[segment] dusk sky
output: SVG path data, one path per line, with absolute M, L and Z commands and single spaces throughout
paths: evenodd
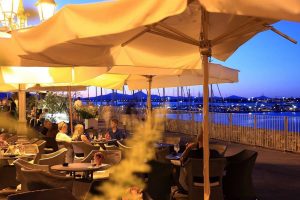
M 231 84 L 225 84 L 219 85 L 219 87 L 223 96 L 238 95 L 248 97 L 265 95 L 271 97 L 300 97 L 300 45 L 292 43 L 276 34 L 271 31 L 267 31 L 257 35 L 238 49 L 226 62 L 221 62 L 215 59 L 213 61 L 232 68 L 240 70 L 239 83 Z M 276 28 L 299 42 L 300 42 L 300 23 L 281 21 L 274 25 Z M 97 2 L 97 0 L 55 0 L 59 8 L 68 3 L 76 3 Z M 188 87 L 193 95 L 197 96 L 202 93 L 201 86 Z M 25 7 L 35 9 L 34 5 L 37 0 L 23 0 Z M 167 89 L 167 95 L 177 95 L 176 88 Z M 90 96 L 95 96 L 95 87 L 90 87 Z M 216 86 L 213 86 L 215 95 L 219 96 L 217 90 Z M 157 94 L 159 90 L 155 89 L 151 92 Z M 110 93 L 109 89 L 103 93 Z M 87 96 L 87 91 L 82 94 Z M 130 93 L 127 89 L 125 93 Z M 160 90 L 160 94 L 162 94 L 162 90 Z

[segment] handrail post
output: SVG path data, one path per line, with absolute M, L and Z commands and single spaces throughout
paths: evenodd
M 229 125 L 230 129 L 229 134 L 229 140 L 231 143 L 232 139 L 231 139 L 233 135 L 233 117 L 231 112 L 229 115 Z
M 191 133 L 193 136 L 195 133 L 195 118 L 194 114 L 195 114 L 192 110 L 191 112 L 192 116 L 191 121 L 192 124 L 191 125 L 192 130 Z M 198 133 L 197 132 L 197 134 L 198 134 Z
M 284 118 L 284 142 L 285 146 L 284 150 L 287 151 L 288 149 L 288 145 L 287 140 L 288 142 L 288 118 L 286 115 Z
M 254 135 L 255 139 L 255 143 L 254 141 L 255 145 L 256 147 L 257 145 L 257 137 L 258 139 L 257 135 L 257 131 L 258 133 L 257 128 L 257 117 L 258 116 L 254 115 L 254 122 L 253 129 L 254 127 L 255 137 Z

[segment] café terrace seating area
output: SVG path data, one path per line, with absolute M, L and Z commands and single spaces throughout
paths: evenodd
M 213 95 L 212 84 L 230 84 L 239 82 L 239 70 L 224 66 L 219 63 L 242 65 L 246 63 L 246 56 L 259 61 L 276 56 L 261 53 L 257 59 L 251 53 L 265 46 L 265 42 L 274 43 L 271 39 L 252 46 L 252 52 L 243 57 L 237 54 L 237 50 L 257 35 L 264 32 L 275 34 L 289 44 L 297 44 L 297 40 L 278 29 L 287 27 L 276 26 L 278 21 L 300 22 L 300 1 L 294 0 L 262 0 L 239 1 L 204 0 L 82 0 L 57 1 L 53 0 L 38 0 L 35 4 L 28 0 L 0 0 L 0 92 L 5 92 L 6 96 L 1 102 L 0 131 L 0 199 L 15 200 L 39 199 L 88 200 L 97 199 L 118 200 L 257 200 L 261 197 L 254 185 L 258 181 L 264 182 L 265 177 L 253 179 L 254 170 L 262 150 L 241 145 L 238 152 L 228 154 L 232 147 L 231 140 L 225 141 L 211 139 L 215 131 L 210 113 L 210 99 Z M 176 88 L 179 97 L 179 87 L 197 87 L 202 94 L 201 104 L 196 109 L 201 112 L 201 119 L 196 125 L 194 115 L 183 126 L 192 134 L 168 132 L 165 127 L 167 105 L 165 98 L 162 105 L 156 110 L 151 90 Z M 77 95 L 77 91 L 85 91 L 90 87 L 103 88 L 115 91 L 122 90 L 138 91 L 147 90 L 142 118 L 135 119 L 136 112 L 118 113 L 126 116 L 123 123 L 131 126 L 134 131 L 124 128 L 110 112 L 115 101 L 109 105 L 94 106 L 91 101 L 82 102 Z M 285 144 L 288 140 L 288 121 L 286 117 L 284 128 Z M 235 54 L 240 62 L 236 63 L 228 61 Z M 60 120 L 53 115 L 64 115 L 66 119 Z M 106 107 L 108 112 L 99 114 L 99 110 Z M 257 82 L 256 78 L 247 74 L 242 77 L 249 77 Z M 48 119 L 48 126 L 39 119 Z M 261 136 L 249 134 L 249 138 L 256 138 Z M 91 128 L 88 124 L 93 121 L 96 125 Z M 254 129 L 259 129 L 254 118 Z M 232 114 L 228 118 L 232 127 Z M 281 49 L 281 43 L 273 48 Z M 295 180 L 285 180 L 291 184 Z M 217 134 L 226 134 L 220 130 Z M 28 101 L 33 97 L 35 102 Z M 37 110 L 41 111 L 37 118 Z
M 126 156 L 126 151 L 134 148 L 126 145 L 126 139 L 118 141 L 114 140 L 96 139 L 101 132 L 93 131 L 93 139 L 89 145 L 81 141 L 74 141 L 69 144 L 53 141 L 49 138 L 45 137 L 34 138 L 20 137 L 14 135 L 9 138 L 9 144 L 6 146 L 1 146 L 1 152 L 0 159 L 1 163 L 0 172 L 1 177 L 0 182 L 1 190 L 0 194 L 2 199 L 32 199 L 36 198 L 51 199 L 56 198 L 84 200 L 94 197 L 101 197 L 102 192 L 99 186 L 110 180 L 111 168 L 119 164 Z M 182 164 L 180 158 L 188 142 L 194 141 L 195 137 L 177 136 L 166 134 L 162 140 L 153 144 L 153 149 L 155 149 L 155 158 L 151 160 L 146 161 L 152 168 L 150 172 L 136 175 L 146 184 L 145 190 L 141 191 L 144 199 L 156 199 L 160 200 L 175 199 L 199 199 L 204 190 L 202 169 L 203 164 L 201 159 L 192 158 Z M 257 152 L 250 150 L 244 150 L 232 156 L 225 156 L 227 145 L 211 141 L 210 148 L 215 150 L 220 154 L 219 158 L 210 158 L 211 195 L 215 199 L 233 199 L 242 198 L 255 199 L 256 195 L 252 181 L 252 172 L 255 162 L 257 156 Z M 189 189 L 187 193 L 181 193 L 178 187 L 178 183 L 181 167 L 186 167 Z M 103 157 L 100 163 L 96 163 L 95 155 L 100 152 Z

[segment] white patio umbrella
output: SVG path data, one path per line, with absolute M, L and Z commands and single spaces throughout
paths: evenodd
M 95 86 L 112 89 L 122 90 L 124 85 L 128 85 L 129 90 L 136 90 L 147 89 L 148 91 L 147 107 L 149 113 L 151 110 L 151 89 L 158 88 L 178 87 L 183 86 L 187 86 L 202 85 L 203 81 L 203 73 L 202 69 L 192 70 L 191 69 L 183 70 L 180 74 L 168 75 L 164 75 L 138 74 L 131 74 L 130 71 L 124 71 L 111 69 L 108 73 L 99 76 L 93 79 L 78 83 L 79 85 Z M 209 84 L 226 83 L 231 83 L 238 82 L 238 75 L 239 71 L 234 69 L 228 68 L 218 64 L 209 63 Z M 122 74 L 118 74 L 114 72 L 122 72 Z
M 51 90 L 55 89 L 58 90 L 68 90 L 68 88 L 59 87 L 51 88 L 41 88 L 34 86 L 37 84 L 48 83 L 46 84 L 61 83 L 71 83 L 75 81 L 81 82 L 95 77 L 107 71 L 107 67 L 101 67 L 99 68 L 93 67 L 33 67 L 0 67 L 0 91 L 11 91 L 18 92 L 19 100 L 19 122 L 26 122 L 26 100 L 25 93 L 28 89 L 28 91 L 44 90 L 44 89 Z M 82 90 L 85 87 L 81 87 Z M 69 86 L 70 84 L 66 85 Z

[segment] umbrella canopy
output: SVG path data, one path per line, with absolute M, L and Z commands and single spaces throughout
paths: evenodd
M 201 6 L 196 0 L 188 4 L 183 0 L 166 1 L 162 2 L 158 0 L 151 1 L 128 0 L 124 1 L 113 1 L 82 5 L 68 5 L 58 12 L 54 17 L 35 27 L 24 30 L 14 31 L 12 40 L 16 40 L 25 52 L 21 55 L 24 60 L 35 60 L 46 63 L 62 64 L 66 65 L 121 66 L 125 65 L 132 66 L 171 68 L 197 68 L 200 64 L 199 47 L 205 45 L 199 42 L 199 37 L 201 29 Z M 212 45 L 212 56 L 221 60 L 225 60 L 241 45 L 258 33 L 270 29 L 269 25 L 277 21 L 269 19 L 244 16 L 240 16 L 218 13 L 210 13 L 208 38 Z M 117 11 L 126 7 L 126 11 L 119 15 Z M 136 18 L 136 13 L 140 13 L 142 17 Z M 109 15 L 110 22 L 106 23 Z
M 152 77 L 151 89 L 158 88 L 177 87 L 181 86 L 185 86 L 202 85 L 203 81 L 203 72 L 201 69 L 191 70 L 193 69 L 180 70 L 183 71 L 179 74 L 175 74 L 165 75 L 166 74 L 158 75 L 146 75 L 136 73 L 131 75 L 130 71 L 124 72 L 123 70 L 123 74 L 116 74 L 114 70 L 109 71 L 109 73 L 104 74 L 97 77 L 77 84 L 81 85 L 92 86 L 96 86 L 111 89 L 123 90 L 123 86 L 127 84 L 130 90 L 149 89 L 149 78 Z M 210 63 L 209 66 L 209 84 L 226 83 L 231 83 L 238 82 L 238 75 L 239 71 L 237 70 L 222 66 L 222 65 Z
M 81 82 L 98 76 L 106 72 L 108 68 L 100 67 L 99 68 L 93 67 L 58 67 L 60 68 L 54 67 L 0 67 L 0 84 L 10 83 L 11 84 L 27 84 L 50 83 L 64 83 Z
M 170 76 L 172 75 L 153 76 L 152 79 L 151 88 L 164 88 L 173 87 L 186 86 L 203 85 L 203 71 L 198 69 L 199 70 L 184 70 L 182 74 Z M 209 63 L 209 84 L 227 83 L 231 83 L 238 82 L 238 75 L 239 71 L 216 64 Z M 149 84 L 148 82 L 149 76 L 144 76 L 130 75 L 127 79 L 126 83 L 131 90 L 143 89 L 147 89 Z
M 81 85 L 75 86 L 46 86 L 36 85 L 32 87 L 28 87 L 30 88 L 26 89 L 26 91 L 52 91 L 56 92 L 63 91 L 82 91 L 86 90 L 86 86 L 79 86 Z
M 265 18 L 270 18 L 283 20 L 296 21 L 300 21 L 300 4 L 298 0 L 287 0 L 283 1 L 271 0 L 263 0 L 265 1 L 257 0 L 246 1 L 242 0 L 226 1 L 222 0 L 198 0 L 205 8 L 208 12 L 223 13 L 248 16 L 253 16 Z

